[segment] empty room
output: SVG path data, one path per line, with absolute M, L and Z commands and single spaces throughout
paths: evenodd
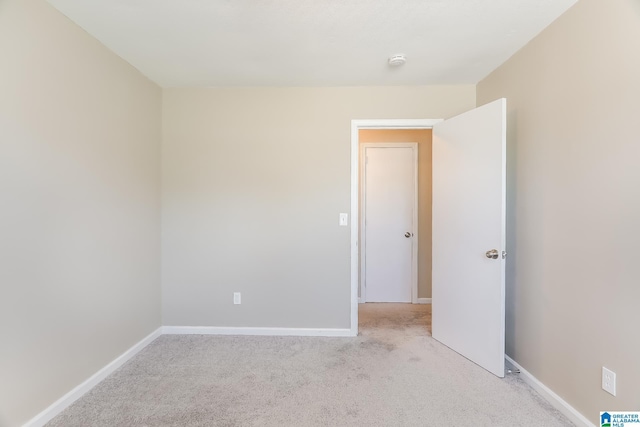
M 252 1 L 0 0 L 0 427 L 30 426 L 580 426 L 633 425 L 640 412 L 640 273 L 636 265 L 640 256 L 640 137 L 640 3 L 636 0 L 492 0 Z

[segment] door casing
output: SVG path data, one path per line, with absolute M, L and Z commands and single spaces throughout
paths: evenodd
M 412 245 L 411 266 L 411 303 L 418 304 L 418 234 L 419 230 L 418 225 L 418 144 L 414 142 L 396 143 L 365 143 L 359 144 L 360 148 L 359 159 L 364 159 L 365 152 L 366 148 L 413 148 L 413 160 L 414 184 L 412 218 L 412 229 L 408 230 L 412 233 L 411 241 Z M 361 229 L 360 240 L 360 277 L 366 279 L 365 271 L 366 247 L 366 232 L 365 223 L 366 217 L 365 198 L 367 189 L 364 174 L 366 167 L 366 162 L 359 161 L 359 165 L 365 164 L 361 169 L 360 176 L 362 185 L 360 198 L 361 208 L 361 212 L 360 225 Z M 360 302 L 366 302 L 366 288 L 364 281 L 360 284 Z
M 351 204 L 350 208 L 352 217 L 351 226 L 351 261 L 350 265 L 351 277 L 351 301 L 350 334 L 357 337 L 358 331 L 358 285 L 360 281 L 360 271 L 358 267 L 358 262 L 360 255 L 360 249 L 358 240 L 360 227 L 359 221 L 353 220 L 354 212 L 357 218 L 359 210 L 359 179 L 360 175 L 359 154 L 359 130 L 364 129 L 432 129 L 435 124 L 444 120 L 442 119 L 375 119 L 371 120 L 351 120 Z

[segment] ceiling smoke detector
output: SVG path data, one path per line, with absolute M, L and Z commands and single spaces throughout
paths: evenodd
M 405 55 L 401 54 L 391 56 L 388 60 L 388 64 L 393 67 L 401 66 L 402 65 L 406 63 L 406 60 Z

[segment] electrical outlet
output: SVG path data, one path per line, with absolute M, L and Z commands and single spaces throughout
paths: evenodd
M 616 397 L 616 373 L 604 367 L 602 367 L 602 389 L 606 391 Z
M 235 305 L 241 304 L 241 293 L 239 292 L 234 292 L 233 297 L 233 301 Z

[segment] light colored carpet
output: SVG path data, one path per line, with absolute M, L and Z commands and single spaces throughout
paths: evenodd
M 157 339 L 128 363 L 49 423 L 48 427 L 65 426 L 475 426 L 568 426 L 573 425 L 515 376 L 499 379 L 432 339 L 427 329 L 430 322 L 430 305 L 366 304 L 360 308 L 360 336 L 352 338 L 188 336 L 164 335 Z

